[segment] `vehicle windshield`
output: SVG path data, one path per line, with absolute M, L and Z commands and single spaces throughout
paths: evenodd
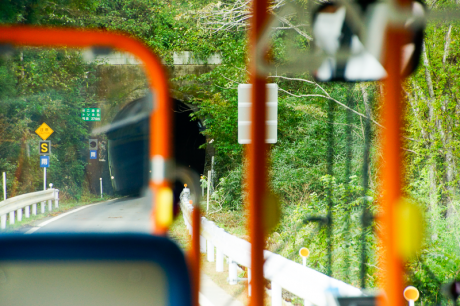
M 114 50 L 97 48 L 83 49 L 22 47 L 8 50 L 0 59 L 0 164 L 3 174 L 2 200 L 12 201 L 19 196 L 51 189 L 55 198 L 42 200 L 39 195 L 35 196 L 37 202 L 24 207 L 14 207 L 6 211 L 14 203 L 2 206 L 2 234 L 14 232 L 62 232 L 99 231 L 106 232 L 135 231 L 148 233 L 152 231 L 150 218 L 152 203 L 145 196 L 149 175 L 148 155 L 149 149 L 149 116 L 152 109 L 152 99 L 143 65 L 132 55 Z

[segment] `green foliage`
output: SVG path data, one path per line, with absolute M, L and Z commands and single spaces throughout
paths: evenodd
M 332 187 L 333 214 L 333 243 L 334 247 L 333 256 L 333 276 L 360 287 L 359 276 L 359 259 L 361 255 L 361 213 L 364 200 L 368 201 L 374 212 L 376 208 L 373 204 L 373 194 L 370 190 L 363 198 L 363 189 L 357 176 L 351 176 L 348 183 L 338 183 L 335 177 L 325 176 L 321 177 L 320 182 L 321 187 L 319 193 L 314 192 L 307 195 L 302 201 L 295 205 L 291 205 L 285 208 L 283 221 L 268 242 L 271 249 L 286 257 L 301 263 L 298 253 L 300 248 L 307 247 L 310 251 L 307 265 L 326 274 L 327 269 L 327 234 L 325 224 L 316 222 L 303 222 L 309 217 L 323 217 L 327 215 L 327 189 Z M 371 287 L 376 285 L 376 273 L 375 238 L 372 232 L 366 232 L 367 253 L 370 258 L 368 265 L 368 271 L 369 283 Z
M 5 60 L 0 64 L 0 71 L 5 72 L 8 77 L 4 78 L 0 112 L 0 120 L 2 124 L 2 142 L 0 148 L 2 158 L 1 171 L 8 171 L 10 196 L 42 189 L 42 171 L 39 167 L 39 159 L 38 146 L 39 138 L 34 132 L 44 121 L 56 132 L 49 138 L 52 142 L 52 152 L 48 180 L 75 198 L 79 198 L 82 192 L 86 162 L 81 150 L 81 142 L 89 136 L 88 126 L 82 123 L 80 112 L 81 108 L 90 106 L 94 103 L 93 96 L 88 90 L 88 82 L 95 82 L 94 78 L 87 75 L 94 71 L 94 67 L 84 64 L 79 53 L 71 50 L 48 50 L 33 48 L 26 48 L 20 50 Z

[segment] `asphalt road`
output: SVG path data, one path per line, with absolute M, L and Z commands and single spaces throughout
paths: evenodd
M 75 210 L 42 222 L 33 228 L 32 232 L 40 233 L 51 232 L 130 232 L 151 233 L 151 227 L 150 218 L 151 204 L 144 198 L 131 198 L 111 201 L 95 204 Z

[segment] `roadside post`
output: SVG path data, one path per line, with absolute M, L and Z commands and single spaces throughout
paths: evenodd
M 407 286 L 409 287 L 406 287 L 403 293 L 405 299 L 409 302 L 409 306 L 414 306 L 414 302 L 418 299 L 420 295 L 418 289 L 412 286 Z
M 210 185 L 212 172 L 210 169 L 208 172 L 207 189 L 207 211 L 209 211 L 210 192 Z
M 3 195 L 5 201 L 6 199 L 6 172 L 3 172 Z
M 48 200 L 48 211 L 52 211 L 52 200 Z M 51 182 L 49 185 L 50 190 L 51 189 L 53 185 Z
M 102 178 L 100 178 L 100 190 L 101 198 L 103 198 L 103 191 L 102 182 Z
M 214 167 L 214 156 L 212 156 L 211 159 L 211 179 L 212 177 L 211 184 L 211 190 L 213 194 L 214 191 L 214 174 L 215 176 Z
M 6 199 L 6 172 L 3 172 L 3 197 L 5 201 Z M 6 228 L 7 216 L 6 214 L 1 216 L 1 229 L 5 229 Z
M 299 250 L 299 255 L 302 257 L 303 261 L 303 266 L 307 267 L 306 266 L 306 261 L 309 256 L 310 253 L 308 249 L 304 247 Z

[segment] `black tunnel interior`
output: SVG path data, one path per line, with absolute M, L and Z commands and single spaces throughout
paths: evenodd
M 108 144 L 108 159 L 110 174 L 113 178 L 112 183 L 114 191 L 120 195 L 139 195 L 148 184 L 150 171 L 149 166 L 149 118 L 145 115 L 150 112 L 149 107 L 149 98 L 145 97 L 133 101 L 124 107 L 115 117 L 112 123 L 112 128 L 107 132 Z M 173 150 L 176 164 L 190 168 L 199 174 L 203 172 L 205 161 L 205 149 L 198 149 L 207 139 L 200 133 L 203 129 L 202 123 L 198 120 L 190 121 L 192 110 L 184 102 L 173 99 Z M 176 189 L 180 188 L 179 184 Z

